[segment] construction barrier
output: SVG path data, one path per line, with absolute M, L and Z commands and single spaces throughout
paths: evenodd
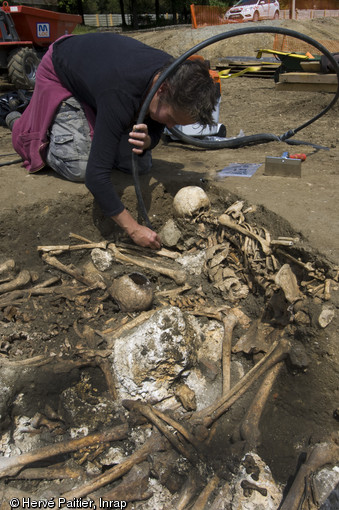
M 195 28 L 206 26 L 220 25 L 228 23 L 224 17 L 226 12 L 229 8 L 222 7 L 210 6 L 206 6 L 196 5 L 192 4 L 190 7 L 191 11 L 192 27 Z

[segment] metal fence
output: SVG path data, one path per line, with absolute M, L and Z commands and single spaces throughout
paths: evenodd
M 339 10 L 332 10 L 328 9 L 322 10 L 308 9 L 295 9 L 295 19 L 300 20 L 305 19 L 309 19 L 325 17 L 339 17 Z M 290 10 L 280 10 L 280 19 L 289 19 L 290 15 Z
M 118 27 L 122 25 L 122 16 L 119 14 L 84 14 L 83 17 L 85 26 L 100 27 Z M 138 17 L 138 22 L 141 27 L 145 24 L 156 21 L 156 14 L 143 14 Z M 132 25 L 132 16 L 129 14 L 125 14 L 125 21 L 127 25 Z M 164 14 L 159 17 L 165 20 L 170 20 L 174 17 L 170 14 Z

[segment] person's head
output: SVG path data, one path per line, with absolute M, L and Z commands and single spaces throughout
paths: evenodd
M 214 124 L 213 117 L 213 111 L 216 106 L 218 98 L 217 88 L 209 73 L 208 67 L 204 61 L 198 60 L 186 60 L 175 69 L 165 80 L 161 85 L 151 101 L 149 111 L 151 118 L 161 123 L 166 124 L 170 128 L 177 124 L 184 125 L 196 123 L 200 123 L 203 127 Z

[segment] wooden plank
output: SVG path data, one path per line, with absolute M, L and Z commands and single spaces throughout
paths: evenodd
M 337 84 L 311 83 L 290 83 L 284 82 L 286 83 L 275 83 L 275 89 L 283 91 L 294 91 L 315 92 L 329 92 L 333 93 L 337 91 Z
M 279 76 L 279 82 L 284 83 L 295 83 L 316 84 L 337 84 L 338 80 L 337 79 L 337 74 L 306 73 L 308 72 L 296 73 L 298 72 L 293 72 L 289 73 L 281 73 Z

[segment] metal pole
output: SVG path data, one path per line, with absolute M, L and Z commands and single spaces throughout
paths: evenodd
M 292 0 L 292 19 L 296 19 L 296 17 L 295 4 L 296 0 Z

